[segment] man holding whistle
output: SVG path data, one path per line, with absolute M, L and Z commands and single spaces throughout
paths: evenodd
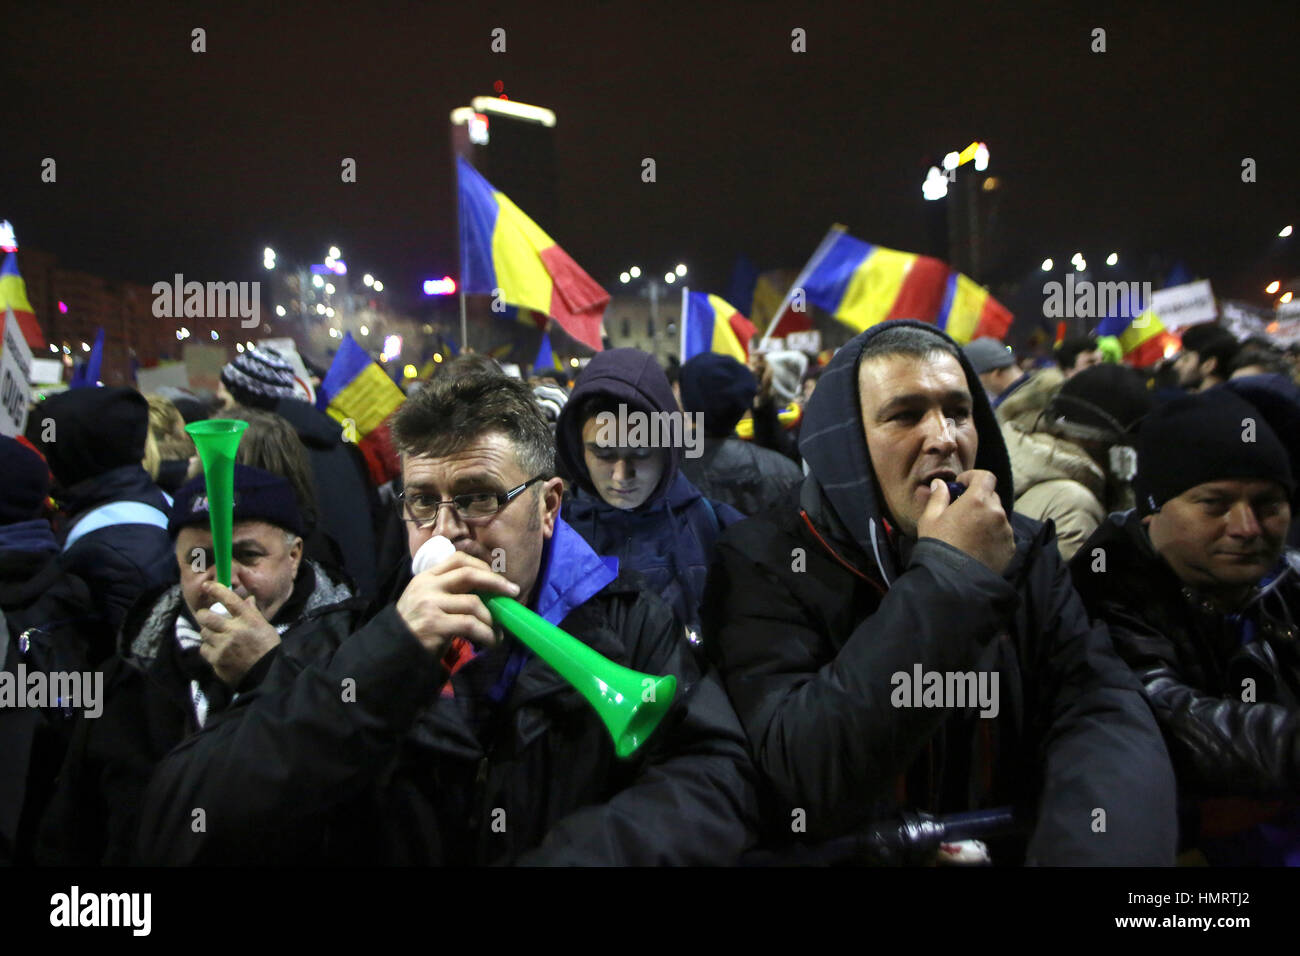
M 1152 716 L 1103 627 L 1091 625 L 1056 550 L 1052 527 L 1012 514 L 1011 469 L 989 401 L 972 366 L 945 333 L 916 321 L 892 321 L 875 326 L 844 345 L 822 375 L 802 423 L 800 449 L 810 473 L 784 505 L 726 531 L 719 545 L 705 604 L 705 648 L 720 668 L 768 789 L 767 846 L 790 863 L 817 858 L 823 847 L 914 810 L 941 816 L 1011 806 L 1017 826 L 988 840 L 995 863 L 1167 865 L 1173 861 L 1175 830 L 1172 770 Z

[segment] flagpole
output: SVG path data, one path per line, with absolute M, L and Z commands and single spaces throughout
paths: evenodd
M 686 361 L 686 321 L 688 313 L 688 302 L 689 286 L 683 286 L 682 291 L 682 300 L 679 313 L 680 317 L 679 324 L 679 360 L 683 365 Z
M 785 295 L 780 306 L 770 321 L 758 346 L 761 349 L 767 344 L 791 300 L 796 289 L 801 289 L 808 278 L 825 257 L 836 240 L 846 232 L 846 227 L 836 223 L 830 229 L 792 285 Z
M 461 341 L 461 350 L 466 352 L 468 348 L 467 329 L 467 314 L 465 293 L 462 285 L 459 292 L 460 327 Z

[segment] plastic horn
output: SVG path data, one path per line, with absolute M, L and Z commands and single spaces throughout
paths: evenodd
M 185 430 L 193 439 L 203 466 L 218 580 L 223 586 L 230 587 L 231 583 L 234 466 L 236 449 L 248 423 L 240 420 L 210 419 L 189 424 Z
M 616 755 L 623 759 L 630 757 L 652 735 L 672 704 L 676 690 L 676 676 L 653 677 L 615 663 L 513 599 L 504 596 L 479 594 L 494 620 L 517 637 L 571 684 L 595 709 L 614 741 Z M 423 544 L 413 560 L 413 572 L 417 573 L 442 563 L 454 553 L 455 548 L 447 538 L 438 535 Z

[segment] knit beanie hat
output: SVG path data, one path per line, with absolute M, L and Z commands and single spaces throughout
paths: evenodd
M 772 370 L 771 388 L 774 398 L 781 404 L 789 404 L 799 395 L 802 378 L 808 363 L 807 355 L 798 351 L 773 351 L 765 354 L 766 363 Z
M 296 394 L 292 367 L 275 349 L 250 346 L 222 369 L 220 377 L 227 390 L 240 404 L 273 411 L 281 398 L 294 398 Z
M 292 485 L 286 479 L 261 469 L 240 464 L 234 464 L 234 493 L 233 522 L 237 524 L 242 521 L 263 521 L 301 536 L 303 532 L 301 516 Z M 175 538 L 183 527 L 195 525 L 209 526 L 210 515 L 205 478 L 202 474 L 183 485 L 175 497 L 169 528 L 170 535 Z
M 710 437 L 727 437 L 733 432 L 737 423 L 751 406 L 757 391 L 757 383 L 752 372 L 732 356 L 710 352 L 697 354 L 680 368 L 680 388 L 683 407 L 689 413 L 702 413 L 705 433 Z
M 40 516 L 49 494 L 50 480 L 49 469 L 42 456 L 23 440 L 0 436 L 0 526 L 34 519 Z
M 1281 483 L 1290 497 L 1296 489 L 1286 449 L 1264 417 L 1254 406 L 1231 391 L 1218 388 L 1169 401 L 1156 407 L 1141 425 L 1137 441 L 1138 471 L 1134 484 L 1139 514 L 1147 515 L 1159 510 L 1169 500 L 1198 485 L 1226 479 L 1261 479 Z
M 538 384 L 532 387 L 534 398 L 549 426 L 554 431 L 561 412 L 568 400 L 568 392 L 563 388 L 554 384 Z
M 973 340 L 962 348 L 978 375 L 1014 365 L 1014 355 L 1011 349 L 995 338 L 984 337 Z
M 1048 406 L 1048 416 L 1055 419 L 1058 426 L 1083 438 L 1092 438 L 1113 442 L 1128 438 L 1136 433 L 1138 425 L 1154 406 L 1154 401 L 1141 376 L 1136 370 L 1120 365 L 1102 364 L 1087 368 L 1066 380 Z

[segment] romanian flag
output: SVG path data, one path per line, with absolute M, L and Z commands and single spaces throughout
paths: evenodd
M 29 347 L 34 350 L 47 348 L 47 344 L 26 293 L 25 284 L 19 272 L 15 252 L 9 250 L 0 269 L 0 316 L 6 306 L 12 309 Z
M 389 433 L 388 418 L 405 399 L 402 391 L 385 372 L 356 342 L 350 333 L 345 333 L 343 341 L 318 390 L 317 405 L 345 427 L 344 440 L 356 441 L 365 458 L 370 475 L 378 487 L 400 474 L 400 465 Z
M 807 302 L 818 306 L 857 332 L 892 319 L 912 318 L 937 325 L 962 345 L 978 337 L 1004 338 L 1014 316 L 975 282 L 936 259 L 886 248 L 857 240 L 838 225 L 831 230 L 795 284 L 765 336 L 769 337 L 811 327 L 811 318 L 807 311 L 801 314 L 789 306 L 794 289 L 802 289 Z
M 699 354 L 711 351 L 732 356 L 743 364 L 747 361 L 749 341 L 756 331 L 754 325 L 725 300 L 715 295 L 683 289 L 681 332 L 681 359 L 683 363 Z
M 506 304 L 543 313 L 557 321 L 571 336 L 596 351 L 601 351 L 601 319 L 611 296 L 585 273 L 546 233 L 501 192 L 495 190 L 464 158 L 458 159 L 461 269 L 462 291 L 468 294 L 493 294 L 498 288 Z
M 554 354 L 549 334 L 544 331 L 538 351 L 532 366 L 534 372 L 543 371 L 563 371 L 559 358 Z
M 1166 345 L 1171 337 L 1154 311 L 1149 308 L 1142 310 L 1136 318 L 1131 317 L 1131 311 L 1138 311 L 1140 305 L 1130 311 L 1126 303 L 1117 315 L 1107 317 L 1099 323 L 1095 333 L 1099 336 L 1114 336 L 1118 338 L 1125 362 L 1136 367 L 1146 367 L 1159 361 L 1164 357 Z

